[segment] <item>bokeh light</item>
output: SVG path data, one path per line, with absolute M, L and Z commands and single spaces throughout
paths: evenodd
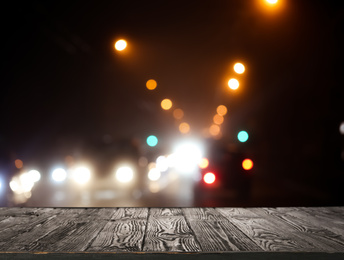
M 146 140 L 147 144 L 151 147 L 153 147 L 157 145 L 158 143 L 158 138 L 156 136 L 152 135 L 150 135 Z
M 209 164 L 209 160 L 206 158 L 202 158 L 199 164 L 199 166 L 202 170 L 203 169 L 207 168 Z
M 73 178 L 76 182 L 80 184 L 84 184 L 88 182 L 90 180 L 91 174 L 90 170 L 86 167 L 78 167 L 74 170 L 73 174 Z
M 162 99 L 161 105 L 162 109 L 167 110 L 171 109 L 172 105 L 172 101 L 169 99 L 164 99 L 163 101 Z
M 200 162 L 203 157 L 202 155 L 203 153 L 203 147 L 197 142 L 192 140 L 188 140 L 178 144 L 176 146 L 174 149 L 174 156 L 173 161 L 174 159 L 175 168 L 181 172 L 185 173 L 189 173 L 192 172 L 196 169 L 197 169 Z
M 31 176 L 27 173 L 24 173 L 20 175 L 19 178 L 21 186 L 24 192 L 30 192 L 34 185 L 34 182 Z
M 28 174 L 33 181 L 33 182 L 37 182 L 41 179 L 41 175 L 39 171 L 35 170 L 30 170 L 28 173 Z
M 168 159 L 164 156 L 159 156 L 156 160 L 156 167 L 160 172 L 164 172 L 168 170 L 169 164 Z
M 228 81 L 228 85 L 230 89 L 235 90 L 239 88 L 239 81 L 236 79 L 232 78 Z
M 248 170 L 249 170 L 253 168 L 253 164 L 252 160 L 248 159 L 244 159 L 246 160 L 243 160 L 242 165 L 243 169 Z
M 21 169 L 23 166 L 23 161 L 19 159 L 16 159 L 15 162 L 15 166 L 17 169 Z
M 179 109 L 176 109 L 173 111 L 173 115 L 175 119 L 179 119 L 178 120 L 183 118 L 184 114 L 183 110 L 178 108 Z
M 209 172 L 205 174 L 203 178 L 203 179 L 205 183 L 210 184 L 214 183 L 216 178 L 214 173 L 210 172 Z
M 152 90 L 154 90 L 157 86 L 157 82 L 153 79 L 151 79 L 147 81 L 146 84 L 147 89 Z
M 234 66 L 234 71 L 239 74 L 243 74 L 245 71 L 245 66 L 241 63 L 236 63 Z
M 149 180 L 154 181 L 155 181 L 159 180 L 161 175 L 160 171 L 157 168 L 153 168 L 149 170 L 148 175 Z
M 213 136 L 218 136 L 216 135 L 220 134 L 221 130 L 219 126 L 215 124 L 214 124 L 212 125 L 211 125 L 209 129 L 209 133 Z
M 227 111 L 227 107 L 223 105 L 219 105 L 217 108 L 217 114 L 221 115 L 219 116 L 224 116 L 226 115 L 228 110 Z
M 114 46 L 117 51 L 123 51 L 127 46 L 127 42 L 124 40 L 123 39 L 116 41 L 116 42 Z
M 247 132 L 245 131 L 240 131 L 237 136 L 238 140 L 241 142 L 246 142 L 248 140 L 249 136 Z
M 52 175 L 52 179 L 56 182 L 61 182 L 65 180 L 67 176 L 67 174 L 65 170 L 61 168 L 56 168 L 58 169 L 53 170 Z
M 127 183 L 131 181 L 133 178 L 134 173 L 133 172 L 132 168 L 131 168 L 127 166 L 123 166 L 123 167 L 118 168 L 116 172 L 116 178 L 119 182 L 123 183 Z
M 267 3 L 271 4 L 275 4 L 279 1 L 277 0 L 265 0 Z
M 340 125 L 339 130 L 342 135 L 344 135 L 344 123 L 343 121 Z
M 179 127 L 179 131 L 183 134 L 185 134 L 189 132 L 190 130 L 190 125 L 188 123 L 184 122 L 180 124 Z
M 216 114 L 213 118 L 213 122 L 218 125 L 221 125 L 223 123 L 224 119 L 224 117 L 218 114 Z

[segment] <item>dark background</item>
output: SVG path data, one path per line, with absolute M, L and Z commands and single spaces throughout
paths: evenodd
M 15 172 L 13 161 L 18 158 L 33 164 L 46 164 L 82 150 L 87 145 L 108 136 L 115 142 L 126 140 L 142 145 L 148 135 L 154 132 L 162 142 L 179 133 L 171 115 L 160 110 L 161 98 L 170 97 L 175 106 L 182 107 L 195 135 L 210 124 L 217 105 L 224 104 L 230 109 L 225 121 L 222 142 L 234 142 L 236 131 L 247 128 L 251 139 L 245 146 L 255 155 L 256 180 L 269 194 L 261 206 L 279 203 L 285 205 L 344 205 L 342 187 L 344 179 L 344 141 L 338 127 L 344 121 L 343 52 L 343 4 L 339 1 L 284 0 L 276 11 L 263 8 L 255 1 L 29 1 L 2 4 L 1 32 L 3 45 L 1 56 L 2 67 L 0 101 L 0 172 L 6 183 Z M 246 72 L 239 79 L 242 84 L 237 92 L 230 91 L 225 83 L 233 76 L 231 66 L 238 60 L 245 64 Z M 113 50 L 115 39 L 126 38 L 129 44 L 126 53 L 119 53 Z M 144 83 L 151 78 L 157 79 L 158 87 L 155 91 L 147 91 Z M 267 191 L 280 186 L 281 202 Z

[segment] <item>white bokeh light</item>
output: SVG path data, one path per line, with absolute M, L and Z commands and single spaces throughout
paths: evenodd
M 123 166 L 123 167 L 118 168 L 116 172 L 116 178 L 119 182 L 126 183 L 130 182 L 133 178 L 134 173 L 133 172 L 132 168 L 131 168 L 127 166 Z
M 61 168 L 59 168 L 55 169 L 52 173 L 52 179 L 57 182 L 61 182 L 65 180 L 67 176 L 67 174 L 65 170 Z
M 164 156 L 159 156 L 156 160 L 156 167 L 160 172 L 164 172 L 168 170 L 169 164 L 167 158 Z
M 155 181 L 159 180 L 161 175 L 160 171 L 156 168 L 151 168 L 153 169 L 149 170 L 148 175 L 149 180 L 154 181 Z
M 90 180 L 91 174 L 90 170 L 86 167 L 79 167 L 75 169 L 73 173 L 73 178 L 76 182 L 80 184 L 84 184 L 86 183 Z
M 188 173 L 192 172 L 198 168 L 198 165 L 203 157 L 203 151 L 202 147 L 199 143 L 192 141 L 187 141 L 185 142 L 180 144 L 175 147 L 173 160 L 175 165 L 175 168 L 179 171 L 184 173 Z
M 39 171 L 35 170 L 30 170 L 28 173 L 28 174 L 32 180 L 33 182 L 37 182 L 41 179 L 41 175 Z

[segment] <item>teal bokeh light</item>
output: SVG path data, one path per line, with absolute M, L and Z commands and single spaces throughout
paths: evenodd
M 149 146 L 153 147 L 157 145 L 158 143 L 158 138 L 156 136 L 152 135 L 150 135 L 147 139 L 146 141 Z
M 240 131 L 237 136 L 238 140 L 241 142 L 246 142 L 248 140 L 249 136 L 247 132 L 245 131 Z

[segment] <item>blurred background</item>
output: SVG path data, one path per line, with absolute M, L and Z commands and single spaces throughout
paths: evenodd
M 169 206 L 323 206 L 344 205 L 343 187 L 344 171 L 343 2 L 310 0 L 173 1 L 8 1 L 2 5 L 1 30 L 2 37 L 0 111 L 0 206 L 64 207 Z

